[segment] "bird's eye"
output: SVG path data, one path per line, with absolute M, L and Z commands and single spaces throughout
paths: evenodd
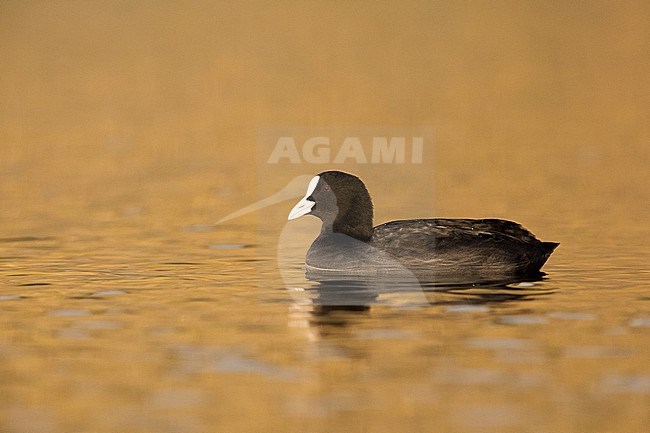
M 329 185 L 325 185 L 323 189 L 325 191 L 330 191 L 331 189 Z

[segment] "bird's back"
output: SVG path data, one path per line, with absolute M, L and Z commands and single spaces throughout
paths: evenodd
M 537 273 L 558 244 L 549 242 L 541 242 L 531 233 L 520 225 L 510 221 L 495 219 L 416 219 L 393 221 L 382 224 L 374 228 L 370 244 L 394 257 L 405 266 L 418 269 L 427 269 L 439 277 L 457 275 L 463 275 L 481 278 L 497 278 L 510 275 L 531 275 Z

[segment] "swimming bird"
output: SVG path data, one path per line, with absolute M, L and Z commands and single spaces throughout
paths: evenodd
M 419 277 L 425 275 L 432 279 L 443 281 L 492 281 L 515 277 L 538 277 L 544 274 L 539 271 L 559 243 L 541 242 L 529 231 L 515 222 L 498 219 L 448 219 L 444 218 L 399 220 L 389 222 L 373 227 L 373 204 L 366 186 L 357 176 L 339 171 L 325 171 L 312 178 L 308 185 L 306 194 L 290 211 L 288 219 L 293 220 L 305 215 L 315 216 L 322 221 L 322 230 L 309 249 L 305 261 L 307 271 L 345 272 L 354 274 L 383 273 L 390 276 L 392 269 L 407 269 Z

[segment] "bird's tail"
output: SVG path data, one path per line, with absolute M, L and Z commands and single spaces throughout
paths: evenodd
M 548 257 L 560 244 L 556 242 L 542 242 L 542 246 L 544 250 Z
M 545 273 L 541 271 L 542 266 L 545 264 L 549 257 L 560 243 L 552 242 L 541 242 L 528 258 L 527 262 L 520 272 L 522 275 L 539 276 L 545 275 Z
M 541 242 L 541 253 L 538 258 L 535 262 L 534 266 L 535 270 L 539 271 L 546 262 L 555 249 L 559 246 L 559 243 L 553 242 Z

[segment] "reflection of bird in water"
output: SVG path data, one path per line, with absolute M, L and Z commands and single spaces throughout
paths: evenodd
M 404 308 L 401 320 L 409 321 L 411 309 L 428 309 L 441 308 L 445 311 L 467 311 L 488 312 L 491 306 L 514 303 L 533 301 L 541 297 L 551 295 L 554 291 L 540 289 L 529 281 L 523 282 L 515 280 L 482 284 L 443 286 L 432 284 L 424 284 L 420 286 L 404 285 L 396 281 L 389 282 L 381 278 L 360 278 L 354 279 L 328 279 L 315 283 L 304 291 L 306 301 L 293 309 L 294 319 L 301 323 L 300 328 L 309 335 L 309 340 L 314 341 L 325 340 L 336 341 L 339 349 L 345 347 L 345 351 L 351 351 L 352 347 L 342 346 L 341 339 L 348 340 L 344 336 L 357 329 L 353 324 L 372 314 L 372 306 L 377 305 L 392 307 L 398 310 Z M 320 345 L 316 350 L 324 350 Z
M 536 288 L 529 278 L 524 282 L 514 279 L 488 283 L 465 285 L 451 285 L 443 286 L 435 283 L 415 284 L 394 279 L 378 278 L 363 278 L 356 277 L 347 279 L 342 278 L 317 280 L 316 284 L 307 291 L 313 294 L 311 301 L 315 313 L 321 313 L 331 311 L 368 311 L 372 305 L 377 303 L 395 307 L 415 307 L 453 305 L 473 305 L 492 304 L 516 301 L 532 300 L 539 296 L 550 294 L 554 292 Z
M 493 284 L 453 287 L 440 287 L 430 290 L 424 289 L 425 296 L 431 305 L 440 306 L 485 305 L 501 304 L 518 301 L 532 301 L 539 297 L 555 293 L 550 290 L 544 290 L 536 288 L 531 284 L 521 287 L 516 286 L 521 283 L 514 281 L 510 284 L 493 285 Z
M 373 228 L 373 204 L 364 183 L 355 176 L 337 171 L 328 171 L 315 176 L 309 183 L 305 197 L 296 204 L 289 214 L 289 221 L 310 213 L 323 221 L 321 232 L 310 248 L 305 261 L 308 273 L 327 274 L 342 272 L 359 275 L 395 275 L 396 271 L 411 273 L 420 279 L 425 278 L 447 283 L 492 281 L 512 277 L 531 277 L 544 275 L 539 271 L 558 244 L 551 242 L 540 242 L 533 234 L 514 222 L 495 219 L 425 219 L 392 221 Z

